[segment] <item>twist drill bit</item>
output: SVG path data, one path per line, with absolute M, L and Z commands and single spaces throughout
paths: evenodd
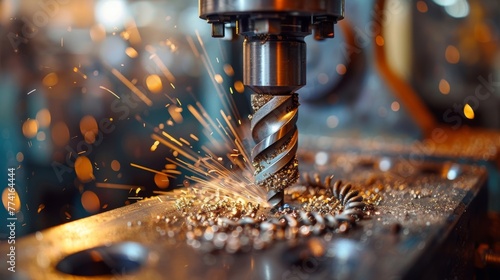
M 225 28 L 232 28 L 237 34 L 245 37 L 243 44 L 243 84 L 255 93 L 252 97 L 252 105 L 255 111 L 251 124 L 252 136 L 256 143 L 252 153 L 252 161 L 255 168 L 255 183 L 268 189 L 268 202 L 275 207 L 283 204 L 284 189 L 298 180 L 298 162 L 296 156 L 298 135 L 296 126 L 298 102 L 295 92 L 306 84 L 306 45 L 304 38 L 314 31 L 314 39 L 321 40 L 334 37 L 334 24 L 344 17 L 345 0 L 276 1 L 272 0 L 251 1 L 231 0 L 199 0 L 199 16 L 212 25 L 212 37 L 225 37 Z
M 252 151 L 252 160 L 255 171 L 255 176 L 256 184 L 267 189 L 268 192 L 267 199 L 271 207 L 275 208 L 283 205 L 284 199 L 284 189 L 297 181 L 299 177 L 298 166 L 298 161 L 296 156 L 298 141 L 298 133 L 296 124 L 298 116 L 298 97 L 296 93 L 285 95 L 255 94 L 251 96 L 252 109 L 255 111 L 251 121 L 251 130 L 252 136 L 256 144 Z

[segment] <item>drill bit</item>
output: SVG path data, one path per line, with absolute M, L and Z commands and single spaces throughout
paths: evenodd
M 321 40 L 334 37 L 334 24 L 344 17 L 345 0 L 272 1 L 210 0 L 199 0 L 199 16 L 212 25 L 212 37 L 224 37 L 226 28 L 232 27 L 237 34 L 245 37 L 243 44 L 243 84 L 255 93 L 252 97 L 252 105 L 254 112 L 251 124 L 252 136 L 256 144 L 252 151 L 252 163 L 255 169 L 255 183 L 268 191 L 267 200 L 274 209 L 284 203 L 284 189 L 298 181 L 298 163 L 296 155 L 298 136 L 296 124 L 297 119 L 298 101 L 296 91 L 306 84 L 306 45 L 304 38 L 314 30 L 314 39 Z
M 251 99 L 252 108 L 254 111 L 251 122 L 251 130 L 252 136 L 256 144 L 252 151 L 252 162 L 255 169 L 255 180 L 257 185 L 266 188 L 267 192 L 267 200 L 272 208 L 276 208 L 283 205 L 284 201 L 284 189 L 297 181 L 299 177 L 298 166 L 298 161 L 296 156 L 298 140 L 298 133 L 296 124 L 298 116 L 298 96 L 295 92 L 285 95 L 257 94 L 252 94 Z

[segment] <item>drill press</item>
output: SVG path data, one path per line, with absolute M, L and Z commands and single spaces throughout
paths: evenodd
M 306 84 L 306 44 L 303 39 L 313 31 L 315 40 L 321 40 L 334 37 L 334 24 L 344 16 L 344 0 L 280 1 L 276 0 L 243 1 L 239 0 L 199 0 L 199 16 L 212 25 L 212 37 L 225 37 L 225 26 L 236 27 L 236 33 L 245 37 L 243 45 L 243 83 L 252 90 L 251 103 L 254 114 L 251 121 L 251 132 L 255 145 L 252 151 L 252 163 L 255 169 L 255 183 L 268 191 L 267 200 L 272 207 L 279 207 L 284 202 L 284 189 L 297 181 L 299 175 L 297 158 L 298 134 L 296 123 L 298 116 L 298 97 L 296 91 Z

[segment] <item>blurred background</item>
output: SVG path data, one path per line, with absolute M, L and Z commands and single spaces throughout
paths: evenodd
M 176 153 L 151 138 L 151 133 L 164 131 L 197 151 L 208 141 L 203 135 L 203 127 L 186 106 L 199 102 L 209 115 L 219 115 L 219 110 L 232 111 L 221 103 L 220 95 L 226 96 L 244 122 L 250 113 L 249 94 L 241 82 L 241 38 L 233 37 L 233 41 L 210 38 L 210 25 L 199 19 L 196 0 L 92 0 L 82 1 L 60 0 L 2 0 L 0 4 L 0 139 L 2 202 L 7 208 L 7 168 L 16 168 L 16 214 L 22 227 L 17 228 L 18 236 L 129 204 L 164 191 L 183 186 L 187 172 L 169 164 L 166 158 L 175 159 Z M 423 155 L 481 161 L 491 172 L 490 193 L 500 193 L 498 174 L 498 158 L 500 119 L 500 2 L 483 0 L 406 0 L 364 1 L 346 0 L 346 18 L 336 27 L 336 39 L 317 43 L 308 37 L 308 85 L 299 91 L 301 103 L 299 130 L 305 142 L 316 136 L 334 138 L 341 143 L 355 139 L 370 139 L 370 143 L 384 143 L 374 150 L 399 152 L 407 146 Z M 451 141 L 450 148 L 435 149 L 435 145 Z M 0 238 L 7 238 L 6 229 L 0 229 Z M 166 172 L 169 176 L 149 171 L 144 168 Z M 373 146 L 366 146 L 364 152 L 373 153 Z M 445 142 L 436 132 L 449 136 Z M 7 211 L 1 211 L 1 218 L 7 217 Z M 498 203 L 490 209 L 500 211 Z

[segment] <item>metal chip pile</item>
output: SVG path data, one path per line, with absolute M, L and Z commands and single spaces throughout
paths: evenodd
M 328 177 L 322 182 L 316 173 L 312 179 L 307 173 L 298 184 L 287 189 L 285 201 L 289 203 L 278 209 L 268 209 L 256 204 L 239 199 L 224 197 L 205 197 L 201 200 L 197 195 L 187 193 L 181 197 L 176 199 L 175 204 L 179 216 L 165 219 L 170 228 L 177 228 L 176 233 L 185 234 L 186 243 L 196 249 L 205 252 L 225 251 L 229 253 L 244 252 L 266 249 L 279 239 L 293 243 L 305 237 L 347 232 L 374 207 L 373 202 L 368 203 L 369 198 L 365 192 L 361 192 L 349 184 L 344 184 L 339 180 L 332 184 L 332 176 Z

